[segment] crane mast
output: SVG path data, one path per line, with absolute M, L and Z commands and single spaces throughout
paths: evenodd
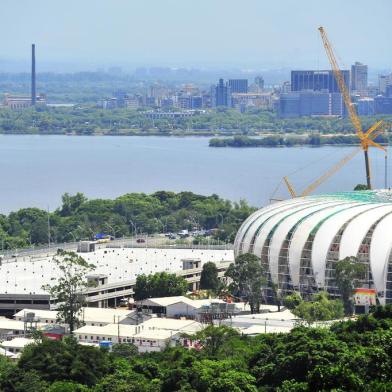
M 350 95 L 345 83 L 343 75 L 339 67 L 330 42 L 323 27 L 319 27 L 319 30 L 323 43 L 325 49 L 335 77 L 336 81 L 341 92 L 347 109 L 351 120 L 357 132 L 358 136 L 363 134 L 361 122 L 357 114 L 354 106 L 351 101 Z
M 361 122 L 356 112 L 354 105 L 352 104 L 349 91 L 344 81 L 343 75 L 339 67 L 331 44 L 323 27 L 319 27 L 319 31 L 330 63 L 337 83 L 342 94 L 344 102 L 358 137 L 360 140 L 361 146 L 364 152 L 367 188 L 371 190 L 371 179 L 370 160 L 368 152 L 369 146 L 373 146 L 386 151 L 385 148 L 370 138 L 371 135 L 384 121 L 379 121 L 369 128 L 366 133 L 363 132 Z

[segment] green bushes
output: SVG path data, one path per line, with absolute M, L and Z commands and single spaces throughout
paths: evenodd
M 358 321 L 343 321 L 335 324 L 330 328 L 297 327 L 287 334 L 263 334 L 256 337 L 247 337 L 228 327 L 208 327 L 191 338 L 200 341 L 202 349 L 197 351 L 174 346 L 163 351 L 147 354 L 137 354 L 133 346 L 129 351 L 117 346 L 112 353 L 105 350 L 78 345 L 71 338 L 62 342 L 45 340 L 28 347 L 16 364 L 0 356 L 0 390 L 6 392 L 165 392 L 187 391 L 198 392 L 257 392 L 290 392 L 339 391 L 378 392 L 391 390 L 392 382 L 392 306 L 374 309 L 371 315 L 359 317 Z
M 206 196 L 198 195 L 191 192 L 174 193 L 174 192 L 159 191 L 149 195 L 142 193 L 132 193 L 121 196 L 113 200 L 107 199 L 94 199 L 88 200 L 81 192 L 74 195 L 64 194 L 62 198 L 62 207 L 49 214 L 52 242 L 68 242 L 76 240 L 91 238 L 95 233 L 104 233 L 118 237 L 133 235 L 137 233 L 176 232 L 183 229 L 201 228 L 210 229 L 220 227 L 216 235 L 221 240 L 232 240 L 241 222 L 255 210 L 244 201 L 234 203 L 220 198 L 216 195 Z M 37 208 L 25 208 L 6 216 L 0 214 L 0 245 L 5 249 L 14 249 L 34 244 L 38 245 L 48 243 L 48 212 Z
M 330 328 L 297 327 L 287 334 L 264 334 L 253 337 L 244 336 L 229 327 L 209 327 L 193 336 L 202 346 L 201 350 L 191 350 L 180 347 L 168 347 L 165 351 L 138 355 L 132 345 L 129 351 L 117 346 L 113 352 L 91 347 L 79 346 L 71 338 L 63 342 L 45 340 L 28 347 L 16 364 L 0 356 L 0 390 L 6 392 L 63 392 L 173 392 L 177 391 L 224 392 L 270 392 L 275 391 L 286 392 L 341 391 L 378 392 L 391 390 L 392 382 L 392 306 L 374 309 L 371 315 L 359 317 L 358 321 L 343 321 L 335 324 Z

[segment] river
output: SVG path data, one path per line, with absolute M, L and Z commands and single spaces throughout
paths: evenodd
M 189 137 L 185 138 L 163 137 L 110 137 L 1 135 L 0 140 L 0 164 L 1 176 L 0 199 L 0 213 L 6 213 L 24 207 L 38 207 L 53 210 L 61 204 L 61 195 L 66 192 L 72 193 L 83 192 L 90 198 L 114 198 L 128 192 L 153 192 L 157 190 L 190 191 L 207 195 L 214 193 L 234 201 L 245 199 L 254 206 L 265 206 L 283 176 L 290 175 L 294 188 L 300 191 L 345 155 L 349 154 L 353 147 L 325 147 L 319 148 L 303 147 L 281 148 L 208 148 L 208 138 Z M 316 193 L 350 190 L 358 183 L 364 183 L 364 163 L 362 152 L 349 162 L 345 167 L 317 189 Z M 371 150 L 375 187 L 384 187 L 384 157 L 382 152 Z M 285 189 L 281 186 L 275 197 L 288 197 Z M 304 170 L 291 174 L 304 166 Z

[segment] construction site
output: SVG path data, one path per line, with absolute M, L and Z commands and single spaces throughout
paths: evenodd
M 276 285 L 285 294 L 295 291 L 300 292 L 304 298 L 312 298 L 313 294 L 321 290 L 327 292 L 333 297 L 340 297 L 335 280 L 335 264 L 344 258 L 354 256 L 365 266 L 366 272 L 358 292 L 358 302 L 365 306 L 392 303 L 392 238 L 388 235 L 392 230 L 392 193 L 388 187 L 388 169 L 387 146 L 377 143 L 377 136 L 388 130 L 391 126 L 380 120 L 366 130 L 362 129 L 361 121 L 351 100 L 350 93 L 346 85 L 331 44 L 323 27 L 319 27 L 319 32 L 336 80 L 342 95 L 348 115 L 356 132 L 359 146 L 301 191 L 297 192 L 287 175 L 282 180 L 291 199 L 284 201 L 272 196 L 270 205 L 252 214 L 242 225 L 237 235 L 234 248 L 235 256 L 246 253 L 252 253 L 259 257 L 268 271 L 270 282 Z M 317 187 L 335 174 L 360 151 L 364 156 L 364 184 L 360 184 L 352 191 L 312 196 Z M 369 152 L 371 147 L 385 155 L 385 189 L 372 190 L 372 175 Z

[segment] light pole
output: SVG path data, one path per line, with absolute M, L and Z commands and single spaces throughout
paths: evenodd
M 159 222 L 162 226 L 163 230 L 163 234 L 165 234 L 165 225 L 159 218 L 155 218 L 157 222 Z
M 106 225 L 111 231 L 112 229 L 113 235 L 114 240 L 116 237 L 116 233 L 114 228 L 112 227 L 114 226 L 112 226 L 107 223 L 106 224 Z
M 221 225 L 225 224 L 224 223 L 224 218 L 222 214 L 220 213 L 216 214 L 220 217 L 221 217 Z
M 131 219 L 129 219 L 129 223 L 132 225 L 133 231 L 133 236 L 136 236 L 137 234 L 137 227 L 133 220 Z

